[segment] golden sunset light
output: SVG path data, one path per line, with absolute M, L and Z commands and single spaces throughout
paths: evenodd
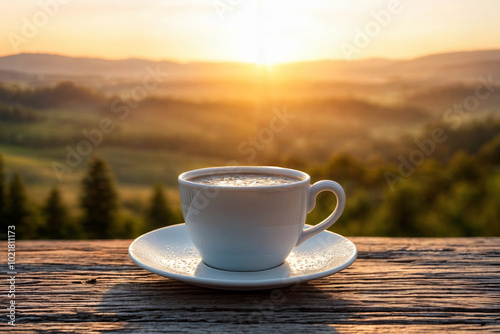
M 433 333 L 499 331 L 500 270 L 500 0 L 0 0 L 0 237 L 8 263 L 4 267 L 4 325 L 18 332 L 80 333 Z
M 66 1 L 47 0 L 6 2 L 0 5 L 3 23 L 0 32 L 4 37 L 0 41 L 0 55 L 20 53 L 47 53 L 117 59 L 131 58 L 168 59 L 182 62 L 197 61 L 238 61 L 265 64 L 326 59 L 401 58 L 409 58 L 432 53 L 468 50 L 491 49 L 500 47 L 500 41 L 496 32 L 500 31 L 500 2 L 487 0 L 459 0 L 407 2 L 394 0 L 358 1 L 288 1 L 280 0 L 254 1 L 198 0 L 180 1 L 156 0 L 145 3 L 130 0 L 122 1 L 108 0 L 99 2 L 80 0 Z

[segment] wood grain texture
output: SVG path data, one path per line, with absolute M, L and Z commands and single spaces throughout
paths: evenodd
M 154 275 L 134 265 L 126 253 L 131 240 L 89 241 L 16 241 L 16 291 L 17 319 L 15 328 L 6 325 L 7 321 L 4 315 L 0 330 L 24 333 L 34 332 L 53 333 L 263 333 L 275 332 L 362 333 L 366 332 L 389 333 L 419 333 L 483 331 L 500 333 L 500 238 L 441 239 L 373 238 L 352 237 L 359 251 L 358 259 L 352 266 L 332 276 L 296 286 L 270 290 L 247 292 L 218 291 L 193 286 Z M 9 299 L 2 292 L 2 305 L 7 305 Z M 1 242 L 2 248 L 7 250 L 6 243 Z

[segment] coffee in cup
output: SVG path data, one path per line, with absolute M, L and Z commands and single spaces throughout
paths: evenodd
M 205 264 L 218 269 L 236 271 L 255 271 L 268 269 L 281 265 L 294 248 L 309 238 L 331 226 L 340 216 L 345 206 L 345 194 L 342 187 L 334 181 L 324 180 L 311 185 L 309 175 L 296 170 L 277 167 L 247 167 L 219 167 L 199 169 L 183 173 L 178 177 L 182 209 L 188 232 L 195 246 L 198 250 Z M 314 208 L 317 194 L 323 191 L 333 192 L 337 198 L 337 206 L 330 216 L 317 225 L 305 230 L 304 229 L 307 214 Z

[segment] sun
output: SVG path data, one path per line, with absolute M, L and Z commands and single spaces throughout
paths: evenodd
M 248 11 L 232 23 L 231 30 L 233 37 L 233 48 L 236 58 L 246 62 L 251 62 L 261 65 L 271 66 L 276 64 L 296 61 L 302 57 L 307 46 L 308 42 L 307 38 L 310 37 L 311 28 L 314 28 L 314 23 L 305 15 L 301 15 L 302 12 L 299 6 L 303 6 L 303 2 L 295 1 L 288 2 L 267 0 L 260 2 L 259 6 L 252 11 Z
M 266 21 L 262 24 L 266 27 L 261 33 L 256 36 L 257 41 L 256 42 L 259 46 L 257 50 L 257 55 L 254 62 L 261 65 L 273 65 L 279 63 L 294 61 L 299 55 L 301 50 L 300 48 L 301 42 L 297 35 L 294 35 L 290 28 L 285 28 L 288 26 L 278 21 Z

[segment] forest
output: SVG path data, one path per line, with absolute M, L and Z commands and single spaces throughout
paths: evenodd
M 112 89 L 70 80 L 45 85 L 0 81 L 0 211 L 3 234 L 7 225 L 15 225 L 21 239 L 39 239 L 132 238 L 153 229 L 183 222 L 177 190 L 177 175 L 193 168 L 228 165 L 275 165 L 303 170 L 311 175 L 313 181 L 332 179 L 342 184 L 348 194 L 345 213 L 330 230 L 346 235 L 435 237 L 442 236 L 500 236 L 500 194 L 500 87 L 494 84 L 481 86 L 478 82 L 448 83 L 431 87 L 415 81 L 370 84 L 365 82 L 348 84 L 350 88 L 336 94 L 306 96 L 326 84 L 296 83 L 295 89 L 285 82 L 289 93 L 281 96 L 254 91 L 261 98 L 245 98 L 242 94 L 231 98 L 196 98 L 199 85 L 192 85 L 191 98 L 166 93 L 168 86 L 135 99 L 130 84 Z M 320 194 L 317 207 L 308 217 L 308 223 L 315 224 L 328 215 L 336 203 L 333 196 Z M 241 92 L 236 82 L 224 84 L 226 89 Z M 285 90 L 276 82 L 272 91 Z M 292 89 L 301 90 L 300 98 Z M 349 95 L 349 90 L 363 92 Z

